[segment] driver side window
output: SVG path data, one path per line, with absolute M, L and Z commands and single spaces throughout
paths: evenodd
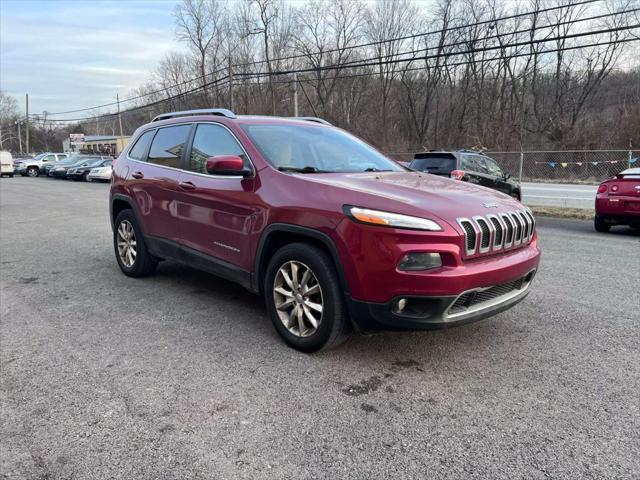
M 483 157 L 488 173 L 491 175 L 499 177 L 503 175 L 503 173 L 501 169 L 496 162 L 492 159 L 488 157 Z
M 244 161 L 246 167 L 247 160 L 243 150 L 231 133 L 225 128 L 221 126 L 213 124 L 198 124 L 196 130 L 188 163 L 188 170 L 198 173 L 208 174 L 206 167 L 206 160 L 211 157 L 221 155 L 233 155 L 240 156 Z

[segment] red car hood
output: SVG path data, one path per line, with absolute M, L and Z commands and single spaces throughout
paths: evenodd
M 343 189 L 340 196 L 347 203 L 363 207 L 379 209 L 412 215 L 423 216 L 427 213 L 433 214 L 454 225 L 457 217 L 468 217 L 523 208 L 522 204 L 509 196 L 498 191 L 463 182 L 424 173 L 412 172 L 372 172 L 370 173 L 322 174 L 306 174 L 304 179 Z M 349 191 L 355 192 L 350 196 Z

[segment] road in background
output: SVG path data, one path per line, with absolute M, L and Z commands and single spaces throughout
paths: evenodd
M 0 470 L 2 478 L 148 479 L 153 478 L 394 479 L 403 478 L 456 479 L 639 478 L 640 449 L 640 332 L 638 294 L 640 263 L 640 238 L 627 228 L 613 228 L 611 234 L 595 234 L 590 222 L 538 218 L 542 263 L 529 297 L 513 309 L 480 322 L 444 331 L 357 335 L 338 350 L 308 356 L 284 346 L 268 320 L 262 300 L 235 284 L 165 261 L 154 276 L 138 280 L 123 276 L 115 264 L 108 215 L 108 186 L 23 177 L 0 180 L 0 347 L 1 375 Z
M 566 184 L 544 183 L 532 183 L 522 182 L 522 200 L 526 205 L 547 206 L 551 206 L 567 208 L 592 209 L 594 208 L 596 194 L 598 186 L 594 185 Z

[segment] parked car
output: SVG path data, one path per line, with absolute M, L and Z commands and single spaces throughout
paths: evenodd
M 16 172 L 24 176 L 35 177 L 39 176 L 46 165 L 52 162 L 58 162 L 66 159 L 70 155 L 65 153 L 42 153 L 31 159 L 27 159 L 16 161 Z
M 640 168 L 630 168 L 621 172 L 613 178 L 606 180 L 600 184 L 596 194 L 594 227 L 597 232 L 608 232 L 613 225 L 626 225 L 636 228 L 640 228 Z
M 511 308 L 528 294 L 540 259 L 534 218 L 530 210 L 508 195 L 449 179 L 407 170 L 346 131 L 314 121 L 256 116 L 238 116 L 226 109 L 214 109 L 163 114 L 138 129 L 126 150 L 116 159 L 110 193 L 110 212 L 116 261 L 124 275 L 138 278 L 153 273 L 161 259 L 172 259 L 231 280 L 264 297 L 270 317 L 278 333 L 289 345 L 306 352 L 332 347 L 345 340 L 355 324 L 361 331 L 446 328 L 481 319 Z
M 443 152 L 427 152 L 415 153 L 413 161 L 408 165 L 411 169 L 441 176 L 446 176 L 454 179 L 472 183 L 500 191 L 521 201 L 521 189 L 519 184 L 511 178 L 510 174 L 502 169 L 495 160 L 485 155 L 476 152 L 462 151 Z
M 112 174 L 113 170 L 112 165 L 113 167 L 113 160 L 111 162 L 102 167 L 94 168 L 90 171 L 87 177 L 87 181 L 110 181 Z
M 99 156 L 80 155 L 71 159 L 70 159 L 69 163 L 65 162 L 59 163 L 49 170 L 49 176 L 56 178 L 68 178 L 67 174 L 70 169 L 85 167 L 95 162 L 103 160 L 103 157 Z
M 13 159 L 11 153 L 7 151 L 0 151 L 0 177 L 6 175 L 12 178 L 14 175 L 14 171 L 15 171 Z
M 81 160 L 83 156 L 76 154 L 70 154 L 66 159 L 55 162 L 50 162 L 42 167 L 41 171 L 41 175 L 45 175 L 51 177 L 52 177 L 52 169 L 59 167 L 67 167 L 76 163 Z
M 92 169 L 102 167 L 108 166 L 110 167 L 114 160 L 110 157 L 101 157 L 100 159 L 90 162 L 90 163 L 81 165 L 77 167 L 73 166 L 68 169 L 67 174 L 67 179 L 72 179 L 76 181 L 87 181 L 89 173 Z

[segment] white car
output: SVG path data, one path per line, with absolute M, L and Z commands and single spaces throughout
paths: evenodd
M 92 169 L 89 173 L 87 177 L 87 181 L 110 181 L 113 169 L 111 165 L 105 166 Z
M 0 177 L 4 175 L 8 175 L 9 177 L 13 177 L 15 169 L 13 159 L 11 153 L 7 151 L 0 151 Z

